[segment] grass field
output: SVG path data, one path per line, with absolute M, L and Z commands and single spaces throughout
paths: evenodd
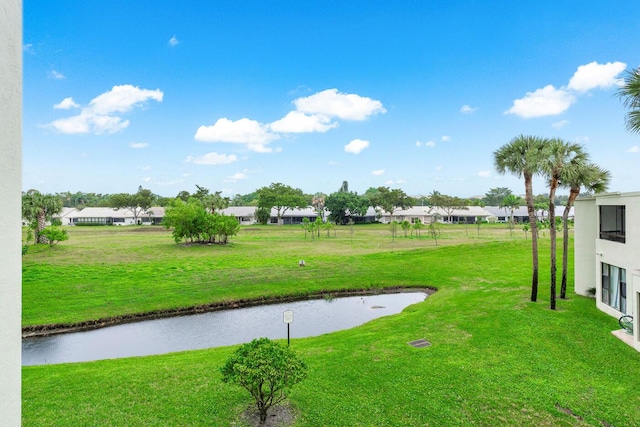
M 539 303 L 529 303 L 530 243 L 519 229 L 511 236 L 507 227 L 482 225 L 478 236 L 475 226 L 444 226 L 437 244 L 424 233 L 422 239 L 398 237 L 393 241 L 386 225 L 339 227 L 335 237 L 312 240 L 296 227 L 245 227 L 229 246 L 186 247 L 174 244 L 168 232 L 134 227 L 70 229 L 70 240 L 53 249 L 32 247 L 23 260 L 23 325 L 73 322 L 211 302 L 284 295 L 305 295 L 323 290 L 429 286 L 439 288 L 437 293 L 397 315 L 381 318 L 351 330 L 292 341 L 292 345 L 309 364 L 309 378 L 294 388 L 290 401 L 297 414 L 295 426 L 445 426 L 449 425 L 612 426 L 640 426 L 640 354 L 611 335 L 617 320 L 597 311 L 594 300 L 569 293 L 569 300 L 560 300 L 558 311 L 548 310 L 548 239 L 541 238 L 541 289 Z M 219 368 L 234 348 L 221 348 L 149 357 L 23 368 L 23 426 L 56 426 L 243 425 L 241 414 L 251 402 L 245 391 L 220 381 Z M 419 338 L 429 339 L 433 346 L 416 350 L 406 343 Z M 298 268 L 298 259 L 306 260 L 306 268 Z

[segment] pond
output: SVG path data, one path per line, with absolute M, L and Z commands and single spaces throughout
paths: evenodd
M 238 344 L 248 342 L 256 338 L 287 339 L 287 326 L 283 320 L 283 312 L 293 310 L 293 321 L 290 325 L 290 338 L 299 338 L 321 335 L 330 332 L 352 328 L 377 318 L 401 312 L 407 306 L 423 301 L 428 294 L 422 292 L 405 292 L 398 293 L 310 300 L 288 303 L 265 305 L 130 323 L 93 330 L 42 337 L 24 338 L 22 342 L 22 366 L 89 361 L 136 356 L 144 356 Z

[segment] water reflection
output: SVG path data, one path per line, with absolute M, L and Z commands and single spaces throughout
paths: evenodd
M 230 345 L 248 342 L 255 338 L 264 337 L 278 339 L 287 338 L 287 328 L 283 321 L 283 312 L 291 309 L 294 313 L 294 320 L 290 328 L 291 338 L 302 338 L 355 327 L 376 318 L 401 312 L 406 306 L 425 300 L 426 296 L 424 292 L 413 292 L 359 297 L 347 297 L 328 300 L 324 299 L 260 306 L 124 324 L 90 331 L 42 337 L 24 338 L 22 345 L 22 365 L 33 365 L 88 361 L 133 356 L 141 356 Z

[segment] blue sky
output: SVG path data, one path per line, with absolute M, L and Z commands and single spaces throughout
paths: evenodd
M 363 193 L 368 187 L 389 186 L 417 196 L 435 191 L 462 197 L 481 195 L 495 187 L 509 187 L 516 195 L 525 192 L 520 178 L 495 174 L 492 152 L 521 133 L 582 142 L 594 161 L 612 172 L 611 191 L 639 191 L 640 137 L 624 130 L 625 107 L 614 94 L 624 71 L 640 65 L 640 8 L 635 1 L 564 1 L 506 2 L 472 1 L 334 2 L 196 1 L 45 1 L 24 0 L 23 125 L 23 188 L 47 192 L 78 191 L 104 193 L 135 192 L 140 185 L 166 197 L 184 190 L 194 192 L 197 184 L 226 195 L 245 194 L 276 181 L 302 189 L 306 193 L 335 192 L 346 179 L 351 189 Z M 542 180 L 533 183 L 536 195 L 548 191 Z

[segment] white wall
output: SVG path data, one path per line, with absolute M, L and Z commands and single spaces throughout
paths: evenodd
M 575 201 L 574 246 L 574 287 L 577 294 L 588 296 L 588 289 L 597 287 L 596 278 L 596 261 L 595 248 L 598 235 L 597 209 L 596 205 L 595 198 L 579 199 Z
M 2 121 L 0 128 L 0 198 L 2 202 L 3 214 L 0 218 L 0 261 L 0 344 L 2 348 L 0 352 L 0 425 L 5 426 L 21 426 L 21 410 L 20 406 L 21 392 L 21 230 L 18 225 L 21 221 L 21 120 L 22 86 L 22 0 L 1 0 L 0 5 L 0 117 Z

